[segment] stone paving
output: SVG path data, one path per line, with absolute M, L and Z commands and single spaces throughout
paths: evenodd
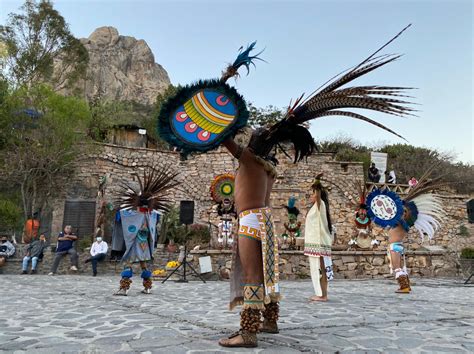
M 129 297 L 116 297 L 111 295 L 117 286 L 119 277 L 99 276 L 95 278 L 86 276 L 1 275 L 0 305 L 0 352 L 80 353 L 214 353 L 237 352 L 272 353 L 322 352 L 474 352 L 474 287 L 453 279 L 417 279 L 411 295 L 394 295 L 395 283 L 388 280 L 333 281 L 330 285 L 330 302 L 309 304 L 306 300 L 312 293 L 311 281 L 282 282 L 283 295 L 279 335 L 259 335 L 259 349 L 227 350 L 218 346 L 217 339 L 238 329 L 238 312 L 227 311 L 228 283 L 223 282 L 155 283 L 154 294 L 146 296 L 138 293 L 141 288 L 140 279 L 135 277 Z

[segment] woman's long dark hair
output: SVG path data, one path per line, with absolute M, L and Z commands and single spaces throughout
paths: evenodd
M 331 233 L 332 231 L 332 224 L 330 216 L 329 202 L 328 198 L 328 194 L 326 190 L 325 189 L 321 189 L 321 200 L 325 203 L 326 211 L 326 215 L 328 224 L 328 228 Z

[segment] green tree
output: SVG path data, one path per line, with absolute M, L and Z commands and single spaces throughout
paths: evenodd
M 474 166 L 457 162 L 453 162 L 454 158 L 452 154 L 441 152 L 437 150 L 405 144 L 395 144 L 384 146 L 380 151 L 388 154 L 388 165 L 396 171 L 398 183 L 406 183 L 411 177 L 420 178 L 422 174 L 432 166 L 437 165 L 436 169 L 432 172 L 432 177 L 443 176 L 443 180 L 453 182 L 452 188 L 460 193 L 472 193 L 474 190 Z
M 146 120 L 144 120 L 144 127 L 147 131 L 148 135 L 156 141 L 157 147 L 164 148 L 168 148 L 169 144 L 162 139 L 159 135 L 158 128 L 158 116 L 160 113 L 162 105 L 171 97 L 174 96 L 181 87 L 180 85 L 176 86 L 170 84 L 163 93 L 159 93 L 156 98 L 153 110 Z
M 0 232 L 5 232 L 12 233 L 16 230 L 21 229 L 22 212 L 21 208 L 17 204 L 12 201 L 8 199 L 0 199 Z
M 134 118 L 137 114 L 133 110 L 133 104 L 126 102 L 106 100 L 98 96 L 89 101 L 89 106 L 91 117 L 87 131 L 89 136 L 94 140 L 100 142 L 106 141 L 107 131 L 115 125 L 131 125 L 135 124 Z
M 52 199 L 64 192 L 75 171 L 74 167 L 79 158 L 91 150 L 85 133 L 90 120 L 90 113 L 86 101 L 73 97 L 65 97 L 58 94 L 45 85 L 39 85 L 29 89 L 23 88 L 16 91 L 8 96 L 0 112 L 0 118 L 3 123 L 4 133 L 4 143 L 0 151 L 0 181 L 11 188 L 19 190 L 25 219 L 36 211 L 41 211 Z
M 12 83 L 16 87 L 24 85 L 30 86 L 42 82 L 47 82 L 52 84 L 56 91 L 70 86 L 85 72 L 88 61 L 88 52 L 79 40 L 72 35 L 66 22 L 50 1 L 44 0 L 37 1 L 27 0 L 20 9 L 20 13 L 10 13 L 6 25 L 0 26 L 0 41 L 2 48 L 0 58 L 0 67 L 3 73 Z
M 248 104 L 249 115 L 249 119 L 248 123 L 252 128 L 263 127 L 268 126 L 274 124 L 283 118 L 286 112 L 280 109 L 279 109 L 274 106 L 270 105 L 264 108 L 257 108 L 251 103 Z
M 321 152 L 331 152 L 335 154 L 335 160 L 340 161 L 347 161 L 362 162 L 364 165 L 364 170 L 368 170 L 370 163 L 370 152 L 369 148 L 358 143 L 351 138 L 346 136 L 341 135 L 333 139 L 319 142 L 318 147 Z

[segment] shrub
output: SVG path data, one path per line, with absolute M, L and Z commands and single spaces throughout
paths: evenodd
M 474 259 L 474 248 L 463 248 L 461 252 L 461 258 L 468 259 Z

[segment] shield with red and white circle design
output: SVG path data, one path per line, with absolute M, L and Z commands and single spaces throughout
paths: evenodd
M 161 137 L 172 145 L 176 147 L 185 154 L 192 152 L 205 152 L 213 149 L 220 145 L 224 140 L 233 135 L 247 123 L 248 115 L 245 102 L 235 89 L 217 80 L 209 80 L 181 88 L 177 93 L 164 104 L 159 116 L 158 130 Z

